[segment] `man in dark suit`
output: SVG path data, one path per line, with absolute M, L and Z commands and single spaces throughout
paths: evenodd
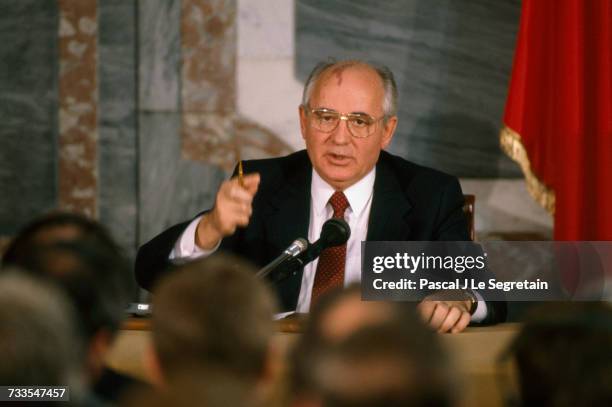
M 304 271 L 277 284 L 282 309 L 306 312 L 319 295 L 333 287 L 360 280 L 360 241 L 368 240 L 468 240 L 467 223 L 462 211 L 463 197 L 457 178 L 412 163 L 382 151 L 391 142 L 397 123 L 397 88 L 392 74 L 387 68 L 375 66 L 359 61 L 342 61 L 319 64 L 312 72 L 305 86 L 302 104 L 299 109 L 301 130 L 307 149 L 281 158 L 245 162 L 243 179 L 236 177 L 224 182 L 217 193 L 214 207 L 193 220 L 170 228 L 140 248 L 136 264 L 137 279 L 144 288 L 150 288 L 172 259 L 191 258 L 209 254 L 217 250 L 227 250 L 243 255 L 262 267 L 276 257 L 296 238 L 307 236 L 310 242 L 318 239 L 322 223 L 331 217 L 343 217 L 351 226 L 351 237 L 346 245 L 328 249 L 316 260 L 306 266 Z M 470 321 L 496 321 L 500 316 L 497 307 L 488 305 L 472 293 L 466 292 L 465 297 L 454 301 L 443 300 L 433 296 L 419 304 L 421 315 L 433 328 L 446 332 L 462 331 Z

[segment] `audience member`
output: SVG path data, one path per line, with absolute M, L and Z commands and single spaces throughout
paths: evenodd
M 121 257 L 125 256 L 110 234 L 100 223 L 78 214 L 63 212 L 51 212 L 36 219 L 26 225 L 9 244 L 3 256 L 3 264 L 17 264 L 29 257 L 31 251 L 34 247 L 63 241 L 86 241 L 99 248 L 103 248 Z
M 612 306 L 606 303 L 590 302 L 554 303 L 544 305 L 533 310 L 527 318 L 520 332 L 508 349 L 508 355 L 516 363 L 521 404 L 528 405 L 563 407 L 576 406 L 597 406 L 612 405 L 612 316 Z
M 152 322 L 153 345 L 149 365 L 153 381 L 165 387 L 183 373 L 210 370 L 226 372 L 250 384 L 256 399 L 269 390 L 269 385 L 275 380 L 274 363 L 271 341 L 274 329 L 273 315 L 276 308 L 271 291 L 256 276 L 253 267 L 235 257 L 217 255 L 182 265 L 159 284 L 154 292 Z
M 310 397 L 310 405 L 333 407 L 447 406 L 451 404 L 452 398 L 450 382 L 450 373 L 435 333 L 428 329 L 415 318 L 412 322 L 395 319 L 376 324 L 368 325 L 358 329 L 343 339 L 322 348 L 314 357 L 313 368 L 314 388 L 314 397 Z
M 429 335 L 435 341 L 435 336 L 424 324 L 417 314 L 414 304 L 387 302 L 362 301 L 360 285 L 356 284 L 341 290 L 334 291 L 323 297 L 310 314 L 310 318 L 305 331 L 291 352 L 290 359 L 289 397 L 293 405 L 309 405 L 318 397 L 319 387 L 316 366 L 322 354 L 326 352 L 329 347 L 333 348 L 357 331 L 368 327 L 389 324 L 405 325 L 424 335 Z
M 0 364 L 0 384 L 4 386 L 68 386 L 71 400 L 76 401 L 83 397 L 83 390 L 80 341 L 76 330 L 73 310 L 60 291 L 53 287 L 14 269 L 0 275 L 0 353 L 2 360 Z
M 344 289 L 338 289 L 321 298 L 321 302 L 314 307 L 310 315 L 304 336 L 314 340 L 323 339 L 329 341 L 340 340 L 361 327 L 385 321 L 414 312 L 414 306 L 403 303 L 384 301 L 361 301 L 361 286 L 356 283 Z
M 36 275 L 52 281 L 60 286 L 67 294 L 77 312 L 78 325 L 86 343 L 85 361 L 88 383 L 100 400 L 116 401 L 127 388 L 142 383 L 106 367 L 105 360 L 120 325 L 133 288 L 133 283 L 128 263 L 122 252 L 102 226 L 96 222 L 75 214 L 55 213 L 43 217 L 26 226 L 11 243 L 4 257 L 3 265 L 16 265 Z

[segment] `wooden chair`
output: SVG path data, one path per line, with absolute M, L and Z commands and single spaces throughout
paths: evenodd
M 473 242 L 475 239 L 474 214 L 475 208 L 475 195 L 471 194 L 465 194 L 464 197 L 464 201 L 463 210 L 466 216 L 468 223 L 468 229 L 470 238 Z

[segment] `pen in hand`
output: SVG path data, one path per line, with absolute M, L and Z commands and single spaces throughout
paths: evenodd
M 244 182 L 244 175 L 242 161 L 241 159 L 238 164 L 238 177 L 239 185 L 244 188 L 245 187 Z

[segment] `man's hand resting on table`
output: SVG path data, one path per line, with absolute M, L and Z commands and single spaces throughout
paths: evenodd
M 462 331 L 469 325 L 471 318 L 470 309 L 472 301 L 468 298 L 464 300 L 459 300 L 462 296 L 455 293 L 452 300 L 445 299 L 451 297 L 446 293 L 440 292 L 425 297 L 417 307 L 418 312 L 425 322 L 432 328 L 441 333 L 457 333 Z
M 252 212 L 252 201 L 258 189 L 260 178 L 259 174 L 255 173 L 243 176 L 243 184 L 242 186 L 237 176 L 222 183 L 217 193 L 213 209 L 202 217 L 198 225 L 196 233 L 195 242 L 200 248 L 208 250 L 213 249 L 221 239 L 234 233 L 237 227 L 248 225 Z

